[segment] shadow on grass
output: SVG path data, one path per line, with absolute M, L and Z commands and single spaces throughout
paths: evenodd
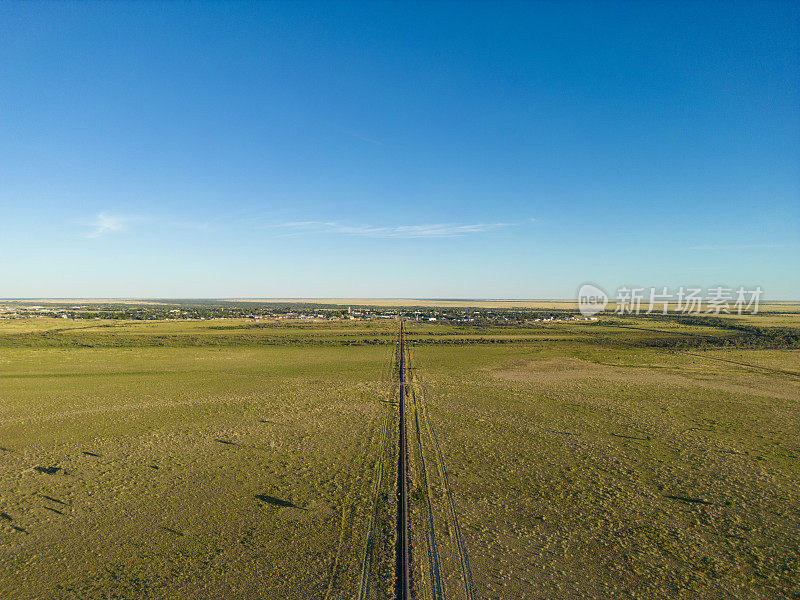
M 46 499 L 61 505 L 68 506 L 68 503 L 45 494 L 36 494 L 39 496 Z
M 624 435 L 619 434 L 611 433 L 612 436 L 620 438 L 636 440 L 644 441 L 648 441 L 648 438 Z
M 282 507 L 288 507 L 295 508 L 301 510 L 309 510 L 302 507 L 297 506 L 291 502 L 284 500 L 271 496 L 264 494 L 258 494 L 254 496 L 256 499 L 269 504 Z
M 33 468 L 34 470 L 41 473 L 50 474 L 55 474 L 59 472 L 64 470 L 59 467 L 44 467 L 38 466 Z
M 244 448 L 268 452 L 273 448 L 269 448 L 260 446 L 241 443 L 223 439 L 217 437 L 214 441 L 221 444 L 225 445 L 234 446 L 240 448 Z
M 4 521 L 10 522 L 14 520 L 9 514 L 4 512 L 0 513 L 0 517 Z M 25 528 L 14 525 L 9 525 L 13 530 L 27 534 L 30 534 Z

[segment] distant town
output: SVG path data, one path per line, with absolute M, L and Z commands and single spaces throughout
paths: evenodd
M 318 305 L 307 303 L 247 303 L 220 301 L 184 301 L 149 303 L 116 303 L 66 304 L 50 303 L 43 305 L 21 301 L 7 301 L 0 305 L 0 319 L 57 318 L 75 320 L 194 320 L 249 319 L 257 321 L 270 321 L 295 320 L 316 322 L 327 321 L 394 319 L 401 317 L 413 321 L 439 323 L 481 325 L 517 325 L 537 323 L 596 321 L 598 317 L 585 317 L 575 311 L 561 310 L 463 308 L 419 307 L 389 308 L 364 306 Z

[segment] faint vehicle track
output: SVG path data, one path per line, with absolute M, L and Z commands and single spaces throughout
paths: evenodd
M 800 377 L 800 372 L 770 367 L 749 363 L 700 354 L 687 351 L 678 350 L 679 353 L 686 355 L 742 366 L 753 368 L 775 373 L 785 374 L 796 377 Z M 651 332 L 666 333 L 698 338 L 696 337 L 712 339 L 719 336 L 714 336 L 694 333 L 637 327 L 628 325 L 614 324 L 604 324 L 601 326 L 628 329 L 633 329 Z
M 364 482 L 359 489 L 354 485 L 351 489 L 342 507 L 339 541 L 337 547 L 337 551 L 331 571 L 329 582 L 324 596 L 324 600 L 332 598 L 334 594 L 341 594 L 344 587 L 348 587 L 340 582 L 343 577 L 347 577 L 347 568 L 348 558 L 344 555 L 345 549 L 352 538 L 355 524 L 358 519 L 358 499 L 366 496 L 369 479 L 365 478 Z M 369 461 L 371 442 L 374 435 L 375 424 L 373 421 L 362 435 L 364 447 L 358 460 L 360 465 L 356 472 L 364 472 Z
M 359 600 L 368 600 L 371 584 L 373 549 L 375 541 L 375 531 L 378 518 L 379 500 L 382 495 L 382 488 L 385 458 L 388 451 L 388 437 L 389 423 L 385 417 L 381 426 L 381 450 L 375 468 L 373 491 L 373 506 L 367 538 L 365 551 L 362 563 L 359 590 Z
M 364 507 L 363 519 L 369 518 L 364 557 L 360 560 L 359 595 L 359 600 L 368 599 L 371 586 L 372 561 L 378 510 L 383 484 L 383 471 L 389 449 L 392 405 L 379 398 L 384 407 L 378 424 L 374 419 L 365 431 L 362 437 L 363 450 L 358 459 L 360 467 L 356 471 L 366 473 L 374 459 L 373 477 L 365 477 L 360 487 L 352 486 L 342 510 L 340 532 L 340 537 L 328 585 L 323 600 L 328 600 L 341 595 L 348 586 L 343 580 L 349 577 L 352 558 L 345 554 L 345 549 L 350 542 L 355 542 L 354 531 L 360 523 L 359 499 L 363 498 L 365 505 L 369 503 L 369 488 L 373 490 L 371 508 Z M 390 398 L 393 388 L 394 366 L 396 358 L 390 358 L 382 369 L 380 387 Z M 376 436 L 378 440 L 378 455 L 374 454 Z M 396 357 L 396 351 L 389 356 Z M 375 431 L 376 424 L 380 429 Z
M 411 392 L 413 402 L 416 439 L 420 462 L 420 474 L 421 484 L 425 490 L 427 520 L 426 535 L 428 549 L 429 567 L 429 574 L 431 581 L 434 600 L 444 600 L 445 596 L 440 575 L 440 563 L 435 534 L 435 528 L 433 518 L 433 511 L 431 503 L 431 489 L 428 482 L 426 466 L 423 452 L 421 430 L 419 420 L 419 410 L 416 391 L 412 385 Z
M 786 370 L 769 367 L 727 359 L 711 356 L 683 351 L 682 354 L 688 355 L 705 359 L 728 363 L 736 365 L 759 369 L 775 373 L 786 374 L 796 377 L 800 377 L 800 372 Z
M 423 419 L 430 438 L 433 442 L 435 452 L 437 468 L 442 482 L 451 527 L 458 551 L 465 591 L 465 599 L 470 600 L 475 600 L 475 591 L 467 551 L 463 540 L 447 471 L 445 465 L 443 454 L 435 431 L 429 417 L 424 396 L 421 392 L 420 403 L 422 407 Z
M 381 423 L 380 438 L 380 447 L 374 470 L 373 501 L 373 507 L 367 536 L 364 556 L 362 562 L 359 589 L 359 600 L 368 600 L 372 583 L 373 557 L 377 523 L 379 517 L 378 513 L 381 505 L 380 501 L 383 495 L 383 484 L 386 458 L 389 453 L 391 415 L 392 407 L 387 401 Z M 397 360 L 397 351 L 392 351 L 392 358 L 388 361 L 389 367 L 384 369 L 381 380 L 386 389 L 390 390 L 393 386 L 394 366 Z

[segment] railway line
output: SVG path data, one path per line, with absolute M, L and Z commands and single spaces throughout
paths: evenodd
M 405 411 L 406 387 L 406 378 L 404 324 L 401 319 L 399 338 L 399 424 L 398 447 L 397 492 L 397 523 L 395 580 L 396 585 L 395 594 L 396 600 L 411 600 L 410 536 L 408 506 L 408 470 L 407 437 Z
M 457 595 L 467 600 L 475 600 L 476 595 L 467 553 L 444 460 L 444 456 L 435 430 L 431 423 L 417 378 L 411 374 L 406 345 L 405 325 L 401 320 L 398 347 L 398 414 L 397 527 L 396 541 L 395 600 L 423 599 L 423 588 L 428 589 L 424 597 L 433 600 L 445 600 L 442 569 L 436 538 L 434 511 L 431 500 L 434 493 L 428 478 L 422 441 L 427 438 L 433 453 L 435 469 L 440 485 L 442 499 L 446 508 L 444 517 L 446 527 L 454 541 L 458 562 L 457 570 L 463 583 L 462 594 Z M 407 402 L 410 398 L 413 403 L 413 418 L 418 463 L 415 472 L 420 481 L 416 482 L 417 491 L 422 491 L 425 498 L 423 511 L 424 547 L 418 553 L 414 553 L 412 546 L 413 537 L 409 511 L 409 496 L 410 480 L 407 423 Z M 430 581 L 428 587 L 412 580 L 413 568 L 412 557 L 422 561 L 427 557 L 427 571 Z M 420 577 L 424 573 L 420 567 Z
M 430 417 L 418 376 L 412 372 L 406 340 L 405 324 L 401 320 L 396 346 L 390 361 L 391 375 L 386 384 L 395 401 L 386 403 L 386 411 L 381 422 L 378 451 L 372 487 L 372 508 L 359 584 L 358 600 L 462 600 L 472 600 L 476 598 L 469 562 L 444 462 L 444 455 Z M 442 562 L 440 546 L 442 542 L 448 552 L 448 561 Z M 391 466 L 396 459 L 395 480 L 391 478 Z M 449 591 L 445 582 L 448 571 L 452 578 Z M 407 430 L 410 425 L 414 429 L 410 438 Z M 446 537 L 440 539 L 441 527 Z

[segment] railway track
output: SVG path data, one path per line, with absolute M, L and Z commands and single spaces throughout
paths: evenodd
M 475 600 L 475 593 L 471 571 L 439 440 L 427 413 L 427 408 L 416 376 L 412 377 L 406 343 L 405 324 L 401 321 L 393 364 L 393 377 L 397 390 L 397 412 L 390 410 L 384 416 L 381 439 L 382 450 L 377 463 L 373 510 L 361 575 L 359 600 L 369 600 L 373 597 L 383 597 L 379 591 L 381 576 L 376 579 L 377 587 L 372 586 L 373 556 L 378 540 L 378 522 L 383 518 L 391 519 L 387 513 L 392 503 L 396 504 L 394 531 L 394 583 L 386 591 L 393 589 L 393 600 L 445 600 L 445 585 L 436 537 L 433 506 L 431 500 L 435 492 L 430 482 L 423 447 L 430 448 L 433 457 L 434 473 L 441 487 L 441 515 L 453 541 L 457 558 L 453 568 L 459 571 L 464 600 Z M 411 472 L 407 423 L 410 418 L 415 429 L 413 466 L 415 477 L 420 478 L 414 493 L 420 492 L 424 501 L 417 498 L 414 505 L 420 512 L 419 534 L 421 546 L 418 553 L 413 553 L 412 540 L 417 534 L 412 532 L 410 508 L 411 500 Z M 395 489 L 387 505 L 385 491 L 381 493 L 383 472 L 388 471 L 389 456 L 394 454 L 389 448 L 394 421 L 393 411 L 397 418 L 397 461 Z M 425 577 L 425 570 L 420 565 L 415 572 L 412 558 L 427 562 L 428 583 Z M 407 418 L 407 408 L 413 411 Z M 407 402 L 414 402 L 412 407 L 407 406 Z
M 404 324 L 401 319 L 400 325 L 399 346 L 399 441 L 397 479 L 397 535 L 396 539 L 395 596 L 397 600 L 411 600 L 410 538 L 408 507 L 408 467 L 406 421 L 405 414 L 406 382 Z
M 374 465 L 371 515 L 361 569 L 358 600 L 373 600 L 376 596 L 376 589 L 381 589 L 382 550 L 387 549 L 393 553 L 393 546 L 385 546 L 386 524 L 393 530 L 394 524 L 388 522 L 389 505 L 387 501 L 387 490 L 390 484 L 394 490 L 394 481 L 389 479 L 393 473 L 391 460 L 394 437 L 394 396 L 395 378 L 397 377 L 398 347 L 395 345 L 381 378 L 382 389 L 386 389 L 386 399 L 381 401 L 385 406 L 381 420 L 378 452 Z M 387 567 L 390 572 L 394 563 L 390 557 Z

